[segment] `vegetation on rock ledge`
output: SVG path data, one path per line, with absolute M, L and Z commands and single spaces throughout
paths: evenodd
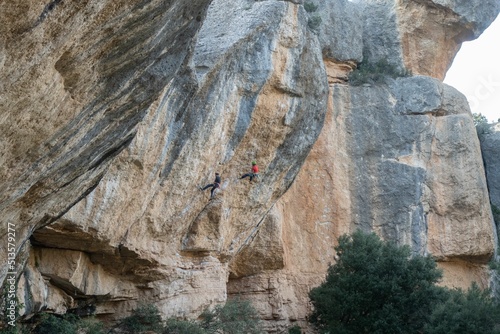
M 366 62 L 364 61 L 358 64 L 357 69 L 349 74 L 349 80 L 350 84 L 354 86 L 358 86 L 364 84 L 372 84 L 384 82 L 388 78 L 406 77 L 412 75 L 409 71 L 400 68 L 393 64 L 390 64 L 386 59 L 382 59 L 376 62 Z

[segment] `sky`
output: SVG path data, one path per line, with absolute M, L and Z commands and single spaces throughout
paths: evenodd
M 500 117 L 500 17 L 497 18 L 483 33 L 479 38 L 473 41 L 463 43 L 461 48 L 455 58 L 451 67 L 447 73 L 444 82 L 449 85 L 454 87 L 464 94 L 468 99 L 472 113 L 482 113 L 491 122 L 496 122 Z

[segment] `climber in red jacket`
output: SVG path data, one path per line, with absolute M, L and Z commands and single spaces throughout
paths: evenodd
M 214 197 L 214 190 L 220 187 L 221 179 L 220 174 L 216 172 L 215 175 L 215 179 L 213 183 L 211 184 L 209 184 L 202 188 L 203 187 L 199 187 L 200 190 L 202 191 L 212 187 L 211 191 L 211 195 L 210 199 L 213 199 Z
M 243 178 L 249 177 L 249 181 L 252 182 L 253 179 L 257 177 L 258 177 L 259 168 L 257 164 L 256 165 L 256 161 L 252 161 L 252 172 L 245 174 L 239 178 L 241 179 L 245 179 Z

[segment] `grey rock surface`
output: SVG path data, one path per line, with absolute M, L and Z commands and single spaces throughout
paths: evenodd
M 363 29 L 363 61 L 367 62 L 374 63 L 384 60 L 389 64 L 397 68 L 404 68 L 403 59 L 400 30 L 398 23 L 398 14 L 395 6 L 396 2 L 393 0 L 369 1 L 358 1 L 357 4 L 361 6 L 362 18 L 364 24 Z
M 364 17 L 362 11 L 363 7 L 359 4 L 346 0 L 318 0 L 309 2 L 315 5 L 317 9 L 309 14 L 310 19 L 316 17 L 321 18 L 321 22 L 318 32 L 318 36 L 322 49 L 325 58 L 332 58 L 338 61 L 350 61 L 361 62 L 363 58 L 363 27 Z
M 430 252 L 437 258 L 459 257 L 465 253 L 472 257 L 477 256 L 479 263 L 490 256 L 494 248 L 494 237 L 487 208 L 488 200 L 484 171 L 480 162 L 479 142 L 475 139 L 471 115 L 465 98 L 458 91 L 432 78 L 418 76 L 396 79 L 392 85 L 351 88 L 351 111 L 348 117 L 350 127 L 353 131 L 351 152 L 354 168 L 351 187 L 354 191 L 352 206 L 355 212 L 356 224 L 365 229 L 378 231 L 388 239 L 411 245 L 415 252 L 423 254 Z M 483 246 L 477 248 L 467 240 L 477 240 L 485 236 Z M 434 234 L 442 230 L 447 230 L 447 236 Z M 488 237 L 481 231 L 489 231 Z
M 307 26 L 307 16 L 302 7 L 283 1 L 228 1 L 214 0 L 193 43 L 189 44 L 184 57 L 173 77 L 161 82 L 152 82 L 159 94 L 141 113 L 124 148 L 115 152 L 96 186 L 80 201 L 72 206 L 57 222 L 35 231 L 32 238 L 37 253 L 45 254 L 47 249 L 61 248 L 60 256 L 43 257 L 43 275 L 55 278 L 44 287 L 25 285 L 26 295 L 37 295 L 36 291 L 63 289 L 98 295 L 97 313 L 114 319 L 124 315 L 122 309 L 109 310 L 109 304 L 117 299 L 128 300 L 120 306 L 128 311 L 136 305 L 138 300 L 155 302 L 165 317 L 189 315 L 195 317 L 207 307 L 225 301 L 228 276 L 238 276 L 254 267 L 246 264 L 245 257 L 255 258 L 254 252 L 238 255 L 259 229 L 260 223 L 277 200 L 290 186 L 322 129 L 325 114 L 328 88 L 319 43 Z M 82 270 L 89 261 L 96 264 L 92 271 L 104 271 L 95 280 L 107 289 L 80 291 L 86 281 L 67 273 Z M 214 200 L 207 204 L 207 193 L 198 191 L 197 186 L 211 183 L 215 172 L 221 173 L 222 182 Z M 256 184 L 236 180 L 247 171 L 254 158 L 262 168 Z M 74 295 L 66 293 L 62 309 L 74 307 Z M 45 299 L 36 301 L 44 308 L 57 296 L 48 293 Z M 268 266 L 276 267 L 271 256 Z M 55 272 L 56 263 L 61 263 L 61 269 Z M 124 284 L 106 284 L 118 280 Z M 58 200 L 58 192 L 51 198 Z M 98 160 L 92 163 L 101 167 Z
M 438 7 L 443 7 L 455 13 L 460 16 L 462 21 L 467 23 L 471 28 L 472 33 L 471 38 L 477 38 L 495 19 L 500 11 L 500 2 L 496 0 L 473 1 L 457 0 L 425 0 L 423 1 L 431 5 L 433 4 Z
M 15 224 L 17 232 L 17 248 L 21 248 L 34 230 L 56 220 L 97 185 L 114 157 L 130 144 L 148 107 L 160 94 L 165 84 L 173 78 L 186 59 L 192 40 L 201 24 L 209 1 L 199 0 L 188 3 L 177 1 L 170 2 L 152 1 L 145 3 L 135 1 L 119 5 L 105 0 L 97 5 L 69 3 L 45 7 L 35 4 L 25 7 L 16 2 L 9 3 L 1 13 L 2 25 L 0 35 L 5 39 L 4 50 L 8 65 L 1 68 L 3 81 L 0 105 L 0 111 L 4 117 L 0 132 L 2 147 L 0 177 L 3 181 L 0 188 L 1 231 L 5 233 L 8 223 Z M 0 278 L 4 279 L 7 267 L 0 268 Z M 174 27 L 163 33 L 164 26 Z
M 496 123 L 489 126 L 485 133 L 480 136 L 481 140 L 481 149 L 485 167 L 488 185 L 488 187 L 491 203 L 500 209 L 500 123 Z
M 414 253 L 431 253 L 467 283 L 484 274 L 484 267 L 494 251 L 494 238 L 479 147 L 465 97 L 432 77 L 441 79 L 462 41 L 475 37 L 499 12 L 497 1 L 374 1 L 316 0 L 317 10 L 308 14 L 305 1 L 204 0 L 186 1 L 133 0 L 125 2 L 88 0 L 79 2 L 53 1 L 50 5 L 35 1 L 6 1 L 0 14 L 0 144 L 0 236 L 6 237 L 8 223 L 15 225 L 19 298 L 26 306 L 23 317 L 44 310 L 60 313 L 93 305 L 97 313 L 112 320 L 128 315 L 139 303 L 155 302 L 164 317 L 196 318 L 206 309 L 241 293 L 255 301 L 269 332 L 285 332 L 291 323 L 306 324 L 309 288 L 322 282 L 327 265 L 334 259 L 335 237 L 359 227 L 413 248 Z M 387 83 L 349 87 L 347 73 L 360 61 L 386 60 L 392 67 L 413 69 L 419 76 L 391 79 Z M 215 171 L 222 173 L 222 182 L 213 201 L 196 187 L 212 182 Z M 255 158 L 262 169 L 256 183 L 238 179 Z M 6 244 L 0 242 L 0 282 L 8 272 Z M 316 27 L 310 19 L 317 15 L 322 20 Z
M 451 64 L 456 53 L 460 48 L 461 43 L 477 38 L 493 21 L 500 11 L 500 4 L 497 0 L 479 1 L 443 0 L 438 1 L 426 0 L 408 0 L 404 1 L 384 0 L 378 1 L 366 0 L 353 2 L 359 6 L 363 16 L 363 61 L 371 63 L 376 63 L 382 60 L 399 71 L 406 69 L 415 75 L 419 74 L 434 77 L 442 80 Z

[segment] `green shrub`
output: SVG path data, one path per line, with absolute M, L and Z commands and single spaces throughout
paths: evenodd
M 388 77 L 393 78 L 401 77 L 405 77 L 411 75 L 408 71 L 400 69 L 395 65 L 389 63 L 386 59 L 382 59 L 374 63 L 368 62 L 361 62 L 358 66 L 356 70 L 352 71 L 349 75 L 349 81 L 352 85 L 356 86 L 368 83 L 374 84 L 375 83 L 385 82 Z
M 92 317 L 87 318 L 81 319 L 77 326 L 79 330 L 78 334 L 105 334 L 106 332 L 104 325 L 102 322 Z
M 12 326 L 8 325 L 4 328 L 0 329 L 0 334 L 16 334 L 18 333 L 18 329 L 17 326 Z
M 173 319 L 169 319 L 167 322 L 162 334 L 205 334 L 206 332 L 197 324 L 193 322 Z
M 6 327 L 2 329 L 0 329 L 0 334 L 27 334 L 31 333 L 30 329 L 28 327 L 18 323 L 17 322 L 15 326 L 11 326 L 9 325 Z
M 305 2 L 303 6 L 304 6 L 304 8 L 308 14 L 308 26 L 313 32 L 317 33 L 321 24 L 322 20 L 320 16 L 318 15 L 311 15 L 311 13 L 316 12 L 318 8 L 318 6 L 311 2 Z
M 51 314 L 45 313 L 40 316 L 40 322 L 35 329 L 35 333 L 40 334 L 52 334 L 56 333 L 67 334 L 77 334 L 78 327 L 77 326 L 78 318 L 72 314 L 68 314 L 60 316 L 58 316 Z
M 472 116 L 473 116 L 473 120 L 476 130 L 479 139 L 483 141 L 484 135 L 491 133 L 490 132 L 490 126 L 486 117 L 480 113 L 473 113 Z
M 497 302 L 489 296 L 490 290 L 482 291 L 475 283 L 466 293 L 458 289 L 451 290 L 436 285 L 441 275 L 434 262 L 430 257 L 412 256 L 408 246 L 398 247 L 391 243 L 384 243 L 374 234 L 365 234 L 359 231 L 350 236 L 342 236 L 336 249 L 338 257 L 337 263 L 329 268 L 325 283 L 311 290 L 310 295 L 314 310 L 309 319 L 322 333 L 350 334 L 371 333 L 474 334 L 500 334 L 500 308 Z M 492 270 L 499 264 L 492 262 Z
M 305 2 L 304 4 L 304 8 L 306 11 L 306 12 L 310 13 L 315 12 L 318 8 L 318 6 L 311 2 Z
M 308 26 L 312 31 L 316 32 L 318 31 L 322 21 L 321 17 L 317 15 L 309 17 L 308 22 Z
M 149 330 L 154 331 L 161 331 L 163 326 L 162 325 L 162 320 L 159 311 L 155 305 L 149 304 L 141 305 L 136 309 L 132 311 L 132 315 L 122 320 L 121 326 L 126 330 L 132 333 L 136 333 Z
M 357 334 L 364 333 L 420 333 L 431 314 L 434 305 L 445 297 L 445 289 L 434 285 L 441 277 L 441 272 L 437 269 L 436 264 L 430 257 L 412 256 L 408 246 L 398 247 L 392 243 L 384 243 L 374 234 L 366 234 L 358 231 L 350 236 L 344 235 L 339 238 L 339 244 L 335 249 L 338 256 L 337 264 L 329 267 L 325 283 L 311 290 L 310 295 L 314 310 L 309 319 L 311 323 L 318 327 L 321 333 Z
M 41 334 L 52 334 L 56 333 L 65 334 L 104 334 L 105 330 L 104 325 L 98 320 L 92 317 L 83 319 L 73 314 L 57 315 L 45 313 L 40 315 L 40 320 L 34 329 L 34 333 Z
M 230 334 L 234 333 L 251 334 L 255 334 L 262 333 L 262 329 L 259 322 L 257 312 L 253 307 L 249 301 L 235 299 L 233 300 L 228 300 L 223 307 L 219 306 L 212 311 L 205 311 L 202 315 L 203 320 L 201 326 L 209 333 L 223 333 Z
M 288 329 L 288 334 L 302 334 L 302 332 L 301 328 L 297 325 L 294 326 Z
M 487 291 L 483 291 L 475 284 L 465 293 L 461 290 L 450 290 L 449 297 L 445 302 L 438 305 L 435 309 L 428 324 L 425 327 L 425 334 L 460 334 L 464 333 L 471 334 L 491 334 L 500 333 L 495 327 L 500 323 L 500 314 L 498 306 L 489 295 Z
M 483 115 L 480 113 L 474 113 L 472 114 L 473 118 L 473 121 L 475 126 L 477 126 L 483 124 L 487 124 L 488 122 L 487 118 Z

